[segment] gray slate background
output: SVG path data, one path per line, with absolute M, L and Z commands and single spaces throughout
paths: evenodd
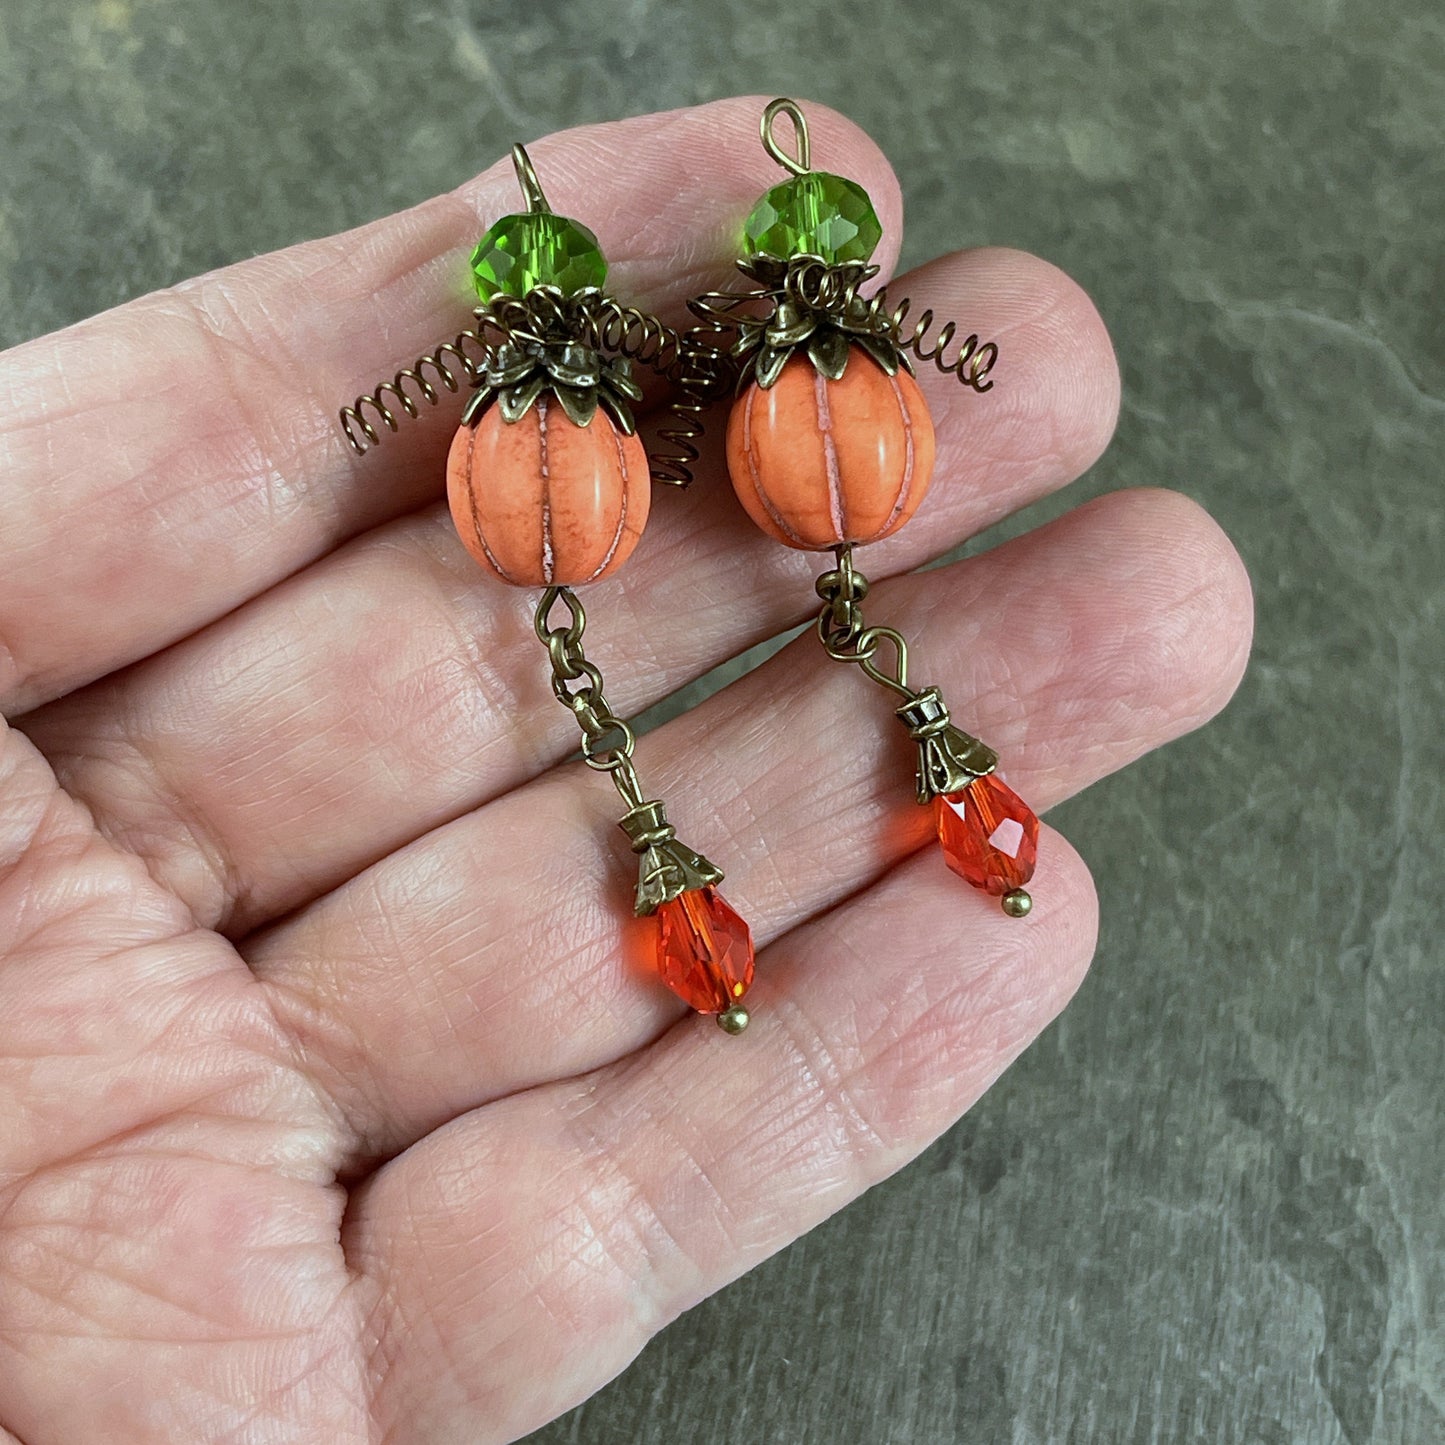
M 1021 245 L 1056 260 L 1089 287 L 1115 335 L 1126 384 L 1119 438 L 1088 479 L 1027 523 L 1099 490 L 1158 482 L 1188 490 L 1220 517 L 1250 562 L 1261 613 L 1256 661 L 1237 701 L 1220 722 L 1056 812 L 1098 876 L 1105 920 L 1096 969 L 1067 1014 L 966 1119 L 905 1173 L 667 1331 L 614 1387 L 533 1438 L 534 1445 L 789 1445 L 796 1443 L 1439 1445 L 1445 1441 L 1445 1173 L 1441 882 L 1445 424 L 1445 24 L 1435 0 L 1080 0 L 842 6 L 817 0 L 588 0 L 588 4 L 357 0 L 6 0 L 0 12 L 0 342 L 10 343 L 203 269 L 367 219 L 453 185 L 506 147 L 559 126 L 749 91 L 790 93 L 846 108 L 878 138 L 903 177 L 910 213 L 905 263 L 972 241 Z

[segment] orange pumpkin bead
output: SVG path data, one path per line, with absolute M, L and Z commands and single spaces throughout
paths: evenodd
M 733 405 L 727 432 L 727 460 L 734 491 L 753 521 L 773 538 L 797 549 L 823 551 L 848 543 L 869 543 L 889 536 L 909 520 L 927 492 L 934 460 L 935 434 L 927 405 L 914 378 L 903 368 L 891 376 L 865 353 L 855 349 L 840 380 L 828 380 L 801 354 L 789 358 L 772 387 L 751 386 Z
M 646 451 L 638 435 L 626 435 L 600 407 L 585 427 L 578 427 L 555 400 L 544 393 L 518 421 L 507 423 L 496 405 L 485 410 L 474 426 L 462 425 L 452 442 L 447 465 L 448 497 L 452 516 L 463 545 L 478 563 L 504 581 L 523 586 L 573 586 L 598 580 L 615 571 L 632 552 L 646 523 L 650 502 L 650 479 Z

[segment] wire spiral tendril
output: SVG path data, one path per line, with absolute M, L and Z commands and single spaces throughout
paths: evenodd
M 982 343 L 975 332 L 959 340 L 960 325 L 954 320 L 945 321 L 930 337 L 936 319 L 934 309 L 926 307 L 918 313 L 910 329 L 904 329 L 913 304 L 906 296 L 889 309 L 886 286 L 867 298 L 871 314 L 882 321 L 883 326 L 899 347 L 926 363 L 931 361 L 944 375 L 954 375 L 960 383 L 979 393 L 990 391 L 994 384 L 988 377 L 999 357 L 998 345 L 991 341 Z M 950 359 L 947 354 L 957 340 L 957 353 Z
M 510 342 L 539 342 L 564 330 L 598 352 L 624 357 L 679 385 L 696 365 L 677 330 L 639 308 L 625 305 L 600 291 L 566 296 L 553 287 L 537 287 L 521 298 L 500 294 L 474 310 L 475 323 L 339 411 L 340 426 L 354 454 L 363 455 L 382 441 L 383 431 L 398 432 L 401 418 L 418 419 L 424 407 L 437 405 L 448 395 L 481 384 L 496 349 Z M 653 480 L 683 488 L 691 483 L 701 429 L 700 413 L 689 417 L 681 413 L 658 431 L 658 443 L 648 450 Z
M 982 342 L 976 332 L 961 336 L 959 323 L 951 320 L 940 323 L 931 306 L 915 313 L 910 297 L 891 303 L 885 286 L 864 298 L 858 288 L 878 274 L 878 267 L 856 263 L 830 264 L 815 256 L 798 256 L 787 263 L 768 261 L 761 273 L 769 278 L 754 290 L 708 292 L 689 301 L 689 308 L 699 322 L 684 335 L 684 348 L 698 354 L 687 371 L 689 379 L 700 382 L 710 398 L 722 393 L 720 378 L 725 372 L 736 382 L 746 377 L 730 356 L 734 341 L 748 328 L 761 325 L 785 298 L 802 303 L 814 312 L 849 317 L 853 332 L 871 333 L 890 342 L 900 352 L 909 353 L 979 394 L 993 389 L 989 375 L 998 361 L 999 347 L 992 341 Z M 674 408 L 681 411 L 687 402 L 679 401 Z M 747 263 L 755 273 L 757 262 Z

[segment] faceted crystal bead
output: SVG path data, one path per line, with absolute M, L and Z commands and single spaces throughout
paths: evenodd
M 775 185 L 758 201 L 744 223 L 743 251 L 749 255 L 764 253 L 784 259 L 797 254 L 817 254 L 830 263 L 868 260 L 881 238 L 881 226 L 865 190 L 849 179 L 823 172 L 809 172 Z
M 1026 885 L 1035 869 L 1039 821 L 1027 805 L 993 772 L 978 778 L 959 792 L 934 797 L 935 824 L 948 866 L 973 886 L 997 897 Z
M 753 980 L 754 951 L 748 924 L 731 908 L 712 885 L 685 891 L 658 909 L 656 967 L 664 982 L 691 1007 L 703 1013 L 721 1013 L 742 998 Z
M 578 222 L 549 212 L 531 212 L 504 216 L 484 233 L 470 257 L 470 267 L 477 294 L 484 303 L 500 292 L 519 298 L 538 285 L 554 285 L 566 294 L 604 283 L 608 269 L 595 235 Z

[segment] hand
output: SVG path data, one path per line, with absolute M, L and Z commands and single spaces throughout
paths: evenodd
M 1082 978 L 1096 933 L 1090 877 L 1062 837 L 1044 829 L 1032 917 L 1019 924 L 947 871 L 911 798 L 909 748 L 884 699 L 807 637 L 642 742 L 637 764 L 687 840 L 720 862 L 761 947 L 748 1034 L 729 1039 L 623 961 L 632 867 L 611 787 L 573 762 L 574 722 L 551 697 L 526 595 L 486 580 L 462 552 L 438 496 L 459 397 L 358 461 L 336 429 L 335 408 L 465 324 L 462 258 L 485 224 L 518 204 L 506 160 L 454 193 L 348 234 L 237 265 L 23 346 L 0 358 L 0 698 L 11 721 L 0 756 L 0 1421 L 27 1444 L 510 1441 L 598 1389 L 666 1322 L 897 1169 L 956 1119 L 1056 1013 Z M 942 685 L 959 721 L 998 747 L 1013 786 L 1042 808 L 1210 717 L 1232 692 L 1249 647 L 1249 588 L 1234 550 L 1195 504 L 1163 491 L 1108 495 L 987 554 L 920 577 L 907 570 L 1079 475 L 1104 449 L 1116 417 L 1117 372 L 1103 327 L 1082 291 L 1046 263 L 986 249 L 938 258 L 896 287 L 1002 344 L 996 389 L 982 398 L 924 369 L 941 443 L 934 489 L 912 525 L 868 554 L 869 614 L 914 638 L 916 676 Z M 770 177 L 755 138 L 758 98 L 565 133 L 530 147 L 553 204 L 599 232 L 616 294 L 679 320 L 686 295 L 727 281 L 737 223 Z M 714 451 L 689 494 L 660 491 L 644 543 L 617 579 L 590 591 L 588 642 L 619 710 L 634 711 L 811 612 L 814 563 L 761 537 L 737 508 Z M 813 105 L 814 154 L 871 191 L 896 256 L 899 188 L 877 149 L 851 124 Z

